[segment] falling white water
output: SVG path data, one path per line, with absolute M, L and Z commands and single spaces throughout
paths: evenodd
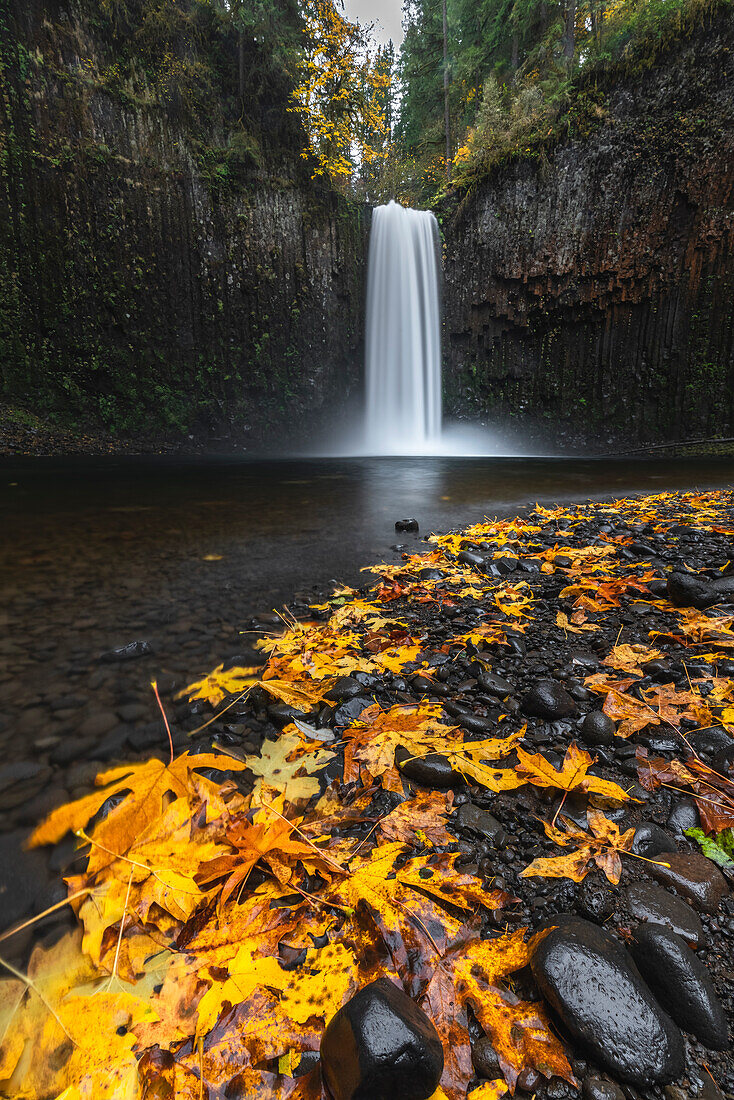
M 441 434 L 441 362 L 439 296 L 438 227 L 432 212 L 407 209 L 392 201 L 373 210 L 369 253 L 366 335 L 366 432 L 368 450 L 380 454 L 420 454 L 438 450 Z

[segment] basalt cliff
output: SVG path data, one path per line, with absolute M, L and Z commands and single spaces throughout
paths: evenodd
M 583 137 L 570 137 L 545 152 L 497 167 L 489 178 L 443 212 L 445 248 L 445 388 L 449 410 L 464 417 L 517 427 L 520 436 L 566 447 L 572 441 L 603 451 L 624 445 L 734 434 L 734 27 L 730 13 L 707 21 L 688 39 L 672 44 L 653 66 L 630 79 L 608 79 L 588 88 L 596 117 Z

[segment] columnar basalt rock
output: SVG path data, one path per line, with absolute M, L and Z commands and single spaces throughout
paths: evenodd
M 569 139 L 537 156 L 503 164 L 444 216 L 447 409 L 468 417 L 478 416 L 557 443 L 564 436 L 603 451 L 622 441 L 635 442 L 732 435 L 734 423 L 734 365 L 731 336 L 734 277 L 734 60 L 729 14 L 704 26 L 645 73 L 604 86 L 597 119 L 589 136 Z
M 8 93 L 0 98 L 0 353 L 3 397 L 63 423 L 105 427 L 116 435 L 139 432 L 210 440 L 233 433 L 247 446 L 313 435 L 314 424 L 359 387 L 368 211 L 315 184 L 300 154 L 306 138 L 288 107 L 287 89 L 275 104 L 248 103 L 252 116 L 267 110 L 257 157 L 236 152 L 248 138 L 237 117 L 193 119 L 169 109 L 141 71 L 116 82 L 108 78 L 111 46 L 100 20 L 87 18 L 84 5 L 12 2 L 0 13 L 0 81 Z

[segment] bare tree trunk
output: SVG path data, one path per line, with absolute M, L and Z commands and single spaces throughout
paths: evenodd
M 245 84 L 245 48 L 244 35 L 242 29 L 238 29 L 238 45 L 239 77 L 239 96 L 241 100 L 244 98 Z
M 566 11 L 564 41 L 564 55 L 570 67 L 574 56 L 575 48 L 575 22 L 577 6 L 577 0 L 566 0 Z
M 449 98 L 449 70 L 448 47 L 448 33 L 447 0 L 442 0 L 443 38 L 443 76 L 444 98 L 444 116 L 446 151 L 446 178 L 450 183 L 451 175 L 451 144 Z

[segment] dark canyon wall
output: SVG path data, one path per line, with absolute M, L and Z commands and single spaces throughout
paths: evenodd
M 549 442 L 584 439 L 601 451 L 613 444 L 734 434 L 734 29 L 729 15 L 704 26 L 639 79 L 607 87 L 601 100 L 604 117 L 586 140 L 565 142 L 540 159 L 516 161 L 499 169 L 445 219 L 446 392 L 449 409 L 460 415 L 514 425 L 522 432 Z
M 123 435 L 216 437 L 232 431 L 252 442 L 292 439 L 359 383 L 367 212 L 312 184 L 297 118 L 288 111 L 288 89 L 263 89 L 263 58 L 246 56 L 248 126 L 242 126 L 243 107 L 230 87 L 210 87 L 211 104 L 201 98 L 215 71 L 231 69 L 231 85 L 237 87 L 237 47 L 216 27 L 192 19 L 184 1 L 167 12 L 180 23 L 157 32 L 165 40 L 151 43 L 151 65 L 123 68 L 117 60 L 126 44 L 105 41 L 102 13 L 122 8 L 83 0 L 0 0 L 0 398 L 15 416 Z M 216 65 L 206 67 L 208 49 L 217 50 Z M 155 17 L 165 6 L 147 5 Z

